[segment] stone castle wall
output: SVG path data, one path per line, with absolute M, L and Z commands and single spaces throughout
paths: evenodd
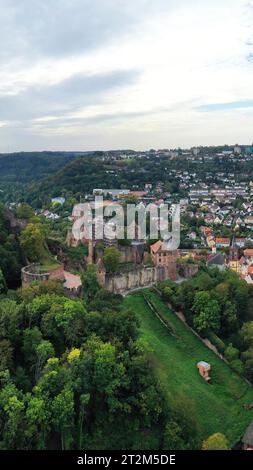
M 112 292 L 120 294 L 129 290 L 137 288 L 149 286 L 168 279 L 177 280 L 176 266 L 160 267 L 148 267 L 140 266 L 128 272 L 123 272 L 116 274 L 111 275 L 103 272 L 104 271 L 98 271 L 98 278 L 101 285 L 105 288 Z

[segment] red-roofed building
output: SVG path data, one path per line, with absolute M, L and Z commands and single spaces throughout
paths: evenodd
M 253 273 L 253 266 L 248 266 L 248 274 L 252 275 Z
M 230 247 L 230 239 L 228 238 L 216 238 L 216 248 L 225 248 Z
M 247 249 L 245 250 L 244 251 L 244 256 L 247 257 L 252 257 L 253 259 L 253 249 Z

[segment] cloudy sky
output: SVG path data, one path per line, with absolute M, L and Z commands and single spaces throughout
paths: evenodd
M 0 152 L 24 150 L 80 150 L 134 148 L 138 149 L 184 147 L 196 145 L 247 143 L 253 142 L 253 1 L 237 0 L 0 0 Z

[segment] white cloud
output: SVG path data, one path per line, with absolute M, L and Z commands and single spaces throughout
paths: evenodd
M 0 101 L 11 95 L 14 114 L 16 102 L 17 114 L 0 130 L 0 149 L 40 149 L 44 148 L 73 149 L 169 147 L 232 142 L 247 142 L 252 140 L 253 119 L 251 109 L 241 111 L 239 106 L 229 110 L 212 110 L 202 113 L 197 109 L 203 106 L 222 103 L 239 103 L 243 101 L 253 100 L 252 78 L 253 74 L 253 62 L 249 60 L 253 50 L 253 3 L 239 0 L 198 0 L 162 1 L 136 0 L 133 7 L 131 2 L 120 0 L 109 16 L 104 8 L 100 14 L 100 25 L 105 31 L 95 27 L 94 36 L 83 49 L 78 46 L 78 37 L 83 40 L 82 31 L 75 15 L 77 31 L 71 49 L 68 44 L 57 43 L 50 54 L 50 39 L 45 46 L 39 42 L 44 38 L 37 34 L 34 26 L 29 37 L 26 29 L 19 26 L 20 38 L 13 37 L 13 43 L 7 42 L 4 65 L 0 74 Z M 88 89 L 82 93 L 79 88 L 74 104 L 72 98 L 75 93 L 75 76 L 85 76 L 87 81 L 114 74 L 122 78 L 109 86 L 99 89 L 87 99 Z M 101 0 L 93 3 L 92 15 L 87 18 L 95 25 L 93 16 L 102 4 L 107 7 L 116 3 L 109 0 Z M 52 89 L 48 95 L 42 94 L 43 106 L 38 106 L 38 97 L 34 90 Z M 31 98 L 30 107 L 37 106 L 34 117 L 27 117 L 26 100 Z M 62 35 L 62 27 L 52 36 L 57 42 Z M 53 102 L 54 91 L 62 101 L 62 106 Z M 80 16 L 85 18 L 85 5 L 76 0 L 81 7 Z M 124 11 L 131 20 L 131 26 L 121 18 Z M 64 92 L 67 81 L 74 84 L 70 92 Z M 68 12 L 72 2 L 64 0 L 65 7 Z M 24 53 L 20 55 L 20 43 L 23 37 Z M 112 27 L 117 19 L 120 27 Z M 45 8 L 42 15 L 47 15 L 49 11 Z M 51 0 L 46 0 L 44 4 L 51 5 Z M 31 47 L 34 38 L 36 47 Z M 57 93 L 57 86 L 62 93 Z

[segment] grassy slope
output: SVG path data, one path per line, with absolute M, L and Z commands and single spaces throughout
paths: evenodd
M 152 362 L 157 376 L 169 401 L 173 402 L 180 394 L 191 398 L 199 425 L 200 435 L 202 439 L 216 432 L 221 432 L 225 434 L 232 445 L 238 441 L 253 417 L 253 410 L 249 411 L 244 409 L 242 405 L 253 401 L 253 390 L 222 361 L 185 327 L 183 323 L 169 310 L 156 293 L 145 291 L 147 296 L 152 299 L 162 316 L 170 321 L 176 329 L 179 339 L 172 337 L 167 330 L 159 321 L 148 307 L 141 293 L 131 295 L 124 300 L 124 306 L 127 308 L 131 307 L 136 313 L 141 323 L 141 335 L 152 349 Z M 213 384 L 207 384 L 199 375 L 195 364 L 201 360 L 205 360 L 212 365 L 211 375 Z

